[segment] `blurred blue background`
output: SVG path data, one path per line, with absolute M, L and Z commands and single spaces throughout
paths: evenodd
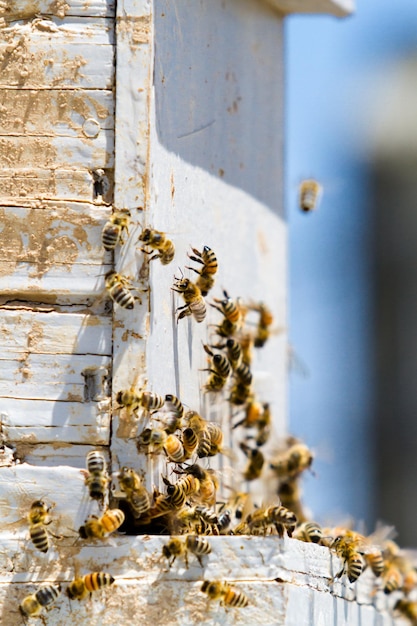
M 286 21 L 287 94 L 286 99 L 286 204 L 289 222 L 290 268 L 290 303 L 289 332 L 293 355 L 290 371 L 290 410 L 289 431 L 302 439 L 315 450 L 314 475 L 307 475 L 303 483 L 304 501 L 318 520 L 328 523 L 350 516 L 365 521 L 369 531 L 378 519 L 398 526 L 402 543 L 417 545 L 417 511 L 407 527 L 403 524 L 404 512 L 417 497 L 402 482 L 410 473 L 410 467 L 399 467 L 406 462 L 399 442 L 393 455 L 390 438 L 395 438 L 396 399 L 386 411 L 383 389 L 389 385 L 393 372 L 379 370 L 379 359 L 393 360 L 389 351 L 381 356 L 380 345 L 391 331 L 389 325 L 378 330 L 381 293 L 378 285 L 384 284 L 384 251 L 378 243 L 383 235 L 379 230 L 379 211 L 385 211 L 384 233 L 396 227 L 396 206 L 394 193 L 390 205 L 382 206 L 389 194 L 381 191 L 381 159 L 375 156 L 381 131 L 372 129 L 374 121 L 402 115 L 397 109 L 384 111 L 384 105 L 393 106 L 379 93 L 389 93 L 388 75 L 392 78 L 399 66 L 417 52 L 417 4 L 415 0 L 357 0 L 356 14 L 344 19 L 321 16 L 290 16 Z M 303 178 L 315 178 L 323 184 L 324 190 L 321 204 L 315 213 L 303 214 L 297 206 L 298 185 Z M 410 455 L 417 456 L 417 432 L 412 442 L 407 437 Z M 407 419 L 417 422 L 417 400 Z M 403 498 L 403 513 L 396 496 Z M 395 171 L 395 157 L 388 159 Z M 417 91 L 417 76 L 415 72 L 413 86 Z M 406 204 L 405 219 L 411 214 Z M 411 209 L 417 214 L 417 201 Z M 387 426 L 382 427 L 381 412 Z

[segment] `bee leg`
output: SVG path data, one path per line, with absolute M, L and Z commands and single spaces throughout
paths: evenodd
M 204 568 L 203 562 L 201 557 L 200 555 L 196 555 L 196 556 L 201 567 L 202 568 Z
M 279 523 L 275 523 L 275 527 L 280 538 L 283 538 L 284 534 L 284 527 L 283 525 Z
M 179 319 L 183 319 L 184 317 L 192 315 L 191 314 L 191 310 L 187 304 L 186 307 L 187 308 L 181 307 L 179 308 L 182 309 L 183 309 L 179 315 L 178 314 L 177 323 Z
M 189 258 L 191 258 L 191 259 L 201 263 L 205 263 L 204 262 L 201 258 L 201 253 L 196 249 L 192 247 L 191 248 L 192 252 L 199 258 L 195 258 L 188 253 Z

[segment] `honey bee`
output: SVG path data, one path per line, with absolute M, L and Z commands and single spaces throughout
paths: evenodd
M 293 537 L 302 541 L 306 542 L 310 542 L 320 544 L 323 536 L 323 531 L 319 524 L 313 521 L 305 522 L 297 526 L 293 534 Z
M 171 567 L 176 558 L 180 556 L 183 556 L 187 569 L 188 567 L 188 552 L 193 553 L 197 558 L 202 568 L 203 566 L 201 556 L 211 553 L 211 547 L 207 539 L 204 537 L 192 535 L 187 535 L 185 541 L 179 537 L 171 537 L 168 543 L 163 546 L 162 551 L 163 556 L 169 560 L 169 566 Z
M 131 215 L 127 209 L 123 211 L 117 211 L 112 214 L 104 227 L 102 233 L 102 241 L 104 249 L 109 251 L 114 250 L 118 243 L 122 245 L 124 242 L 124 233 L 128 234 L 128 227 Z
M 306 445 L 290 437 L 290 442 L 294 442 L 288 449 L 282 452 L 275 457 L 270 464 L 270 468 L 274 470 L 275 474 L 281 479 L 288 479 L 298 477 L 301 473 L 307 469 L 309 469 L 313 461 L 314 457 L 310 449 Z
M 209 456 L 211 448 L 211 436 L 208 427 L 207 421 L 195 411 L 189 411 L 185 414 L 184 419 L 188 426 L 195 433 L 198 442 L 196 450 L 197 455 L 200 459 Z M 191 439 L 191 433 L 189 433 L 190 441 Z
M 51 522 L 48 519 L 48 513 L 50 509 L 43 500 L 37 500 L 32 503 L 28 514 L 29 530 L 30 538 L 35 548 L 41 552 L 46 553 L 50 546 L 48 532 L 45 526 Z
M 172 484 L 166 477 L 162 477 L 164 482 L 167 486 L 167 493 L 174 508 L 179 509 L 183 507 L 188 496 L 198 494 L 200 487 L 200 480 L 191 474 L 189 474 L 179 479 L 176 483 Z
M 183 430 L 182 435 L 182 442 L 185 453 L 187 458 L 191 458 L 198 446 L 199 442 L 198 437 L 194 429 L 190 427 L 188 427 Z
M 103 454 L 99 451 L 93 450 L 88 453 L 86 459 L 87 473 L 85 482 L 89 490 L 89 494 L 92 499 L 100 500 L 103 504 L 106 494 L 106 490 L 110 481 L 106 468 L 106 462 Z
M 129 310 L 134 308 L 135 300 L 138 300 L 141 304 L 141 300 L 138 296 L 134 296 L 131 292 L 133 286 L 131 282 L 127 277 L 120 274 L 113 270 L 110 271 L 105 274 L 105 286 L 111 299 L 121 307 Z
M 366 565 L 364 558 L 359 549 L 358 542 L 356 536 L 348 531 L 345 534 L 337 536 L 332 542 L 330 546 L 343 561 L 343 568 L 336 574 L 335 578 L 339 578 L 345 574 L 347 575 L 350 583 L 352 583 L 356 581 L 365 569 Z
M 19 606 L 19 610 L 23 616 L 28 617 L 37 616 L 41 613 L 42 609 L 52 604 L 61 593 L 61 584 L 49 584 L 39 588 L 35 593 L 27 596 L 23 599 Z
M 183 462 L 189 458 L 187 453 L 184 448 L 182 441 L 174 434 L 168 435 L 163 448 L 167 456 L 169 461 L 173 462 L 178 464 Z
M 178 316 L 177 321 L 187 316 L 192 315 L 199 324 L 206 318 L 206 306 L 205 301 L 198 286 L 187 278 L 184 277 L 180 279 L 174 277 L 174 285 L 171 289 L 176 292 L 181 294 L 185 302 L 185 305 L 176 309 L 176 311 L 181 311 Z
M 154 501 L 150 509 L 148 514 L 151 520 L 160 517 L 168 515 L 172 515 L 175 510 L 169 495 L 154 493 Z
M 201 270 L 186 266 L 188 270 L 189 268 L 200 275 L 196 282 L 197 287 L 200 289 L 203 296 L 207 296 L 208 292 L 213 286 L 215 281 L 214 277 L 218 269 L 218 264 L 216 256 L 213 250 L 207 246 L 204 246 L 202 253 L 193 247 L 192 249 L 194 256 L 188 254 L 190 259 L 203 265 Z
M 412 601 L 404 598 L 400 598 L 394 606 L 394 610 L 399 612 L 400 614 L 409 619 L 413 626 L 417 626 L 417 601 Z
M 160 409 L 164 403 L 164 398 L 153 392 L 132 389 L 119 391 L 116 396 L 116 399 L 120 407 L 127 407 L 130 411 L 135 412 L 140 408 L 149 413 L 150 412 Z
M 278 489 L 278 495 L 281 501 L 282 505 L 294 512 L 299 523 L 304 523 L 307 519 L 301 501 L 301 493 L 298 479 L 296 478 L 280 482 Z
M 274 319 L 272 314 L 263 302 L 256 305 L 251 305 L 250 308 L 259 312 L 259 319 L 255 333 L 254 340 L 254 346 L 257 348 L 263 347 L 268 339 L 270 335 L 270 327 L 273 323 Z
M 284 536 L 284 531 L 286 530 L 288 536 L 291 537 L 297 523 L 297 519 L 294 513 L 280 504 L 276 504 L 263 508 L 257 509 L 247 517 L 246 521 L 251 533 L 256 534 L 263 531 L 265 535 L 269 527 L 274 527 L 281 538 Z
M 92 594 L 92 592 L 112 585 L 116 581 L 109 573 L 101 572 L 93 572 L 74 579 L 69 585 L 67 589 L 67 593 L 70 599 L 74 599 L 81 600 L 87 596 Z
M 224 387 L 231 373 L 231 366 L 227 358 L 221 354 L 214 354 L 210 349 L 208 345 L 204 344 L 203 345 L 205 352 L 211 356 L 211 366 L 207 371 L 211 372 L 205 387 L 205 391 L 219 391 Z
M 322 187 L 316 180 L 312 179 L 307 179 L 300 182 L 299 193 L 299 203 L 300 209 L 304 212 L 310 212 L 317 208 L 322 194 Z
M 169 264 L 173 259 L 175 255 L 175 247 L 172 241 L 166 237 L 164 233 L 151 228 L 143 228 L 138 240 L 144 242 L 145 246 L 149 246 L 152 250 L 148 250 L 143 247 L 140 250 L 146 254 L 153 254 L 149 259 L 150 260 L 159 259 L 163 265 Z M 154 250 L 157 252 L 153 255 Z
M 167 394 L 165 397 L 165 408 L 167 409 L 163 416 L 164 430 L 169 434 L 174 434 L 182 425 L 182 418 L 184 414 L 184 407 L 181 402 L 179 398 L 171 394 Z
M 235 589 L 225 582 L 217 581 L 204 581 L 201 587 L 201 591 L 205 593 L 213 600 L 220 600 L 220 603 L 227 606 L 240 608 L 248 606 L 249 601 L 246 595 L 242 592 Z
M 231 337 L 226 340 L 226 342 L 224 343 L 215 344 L 211 347 L 219 349 L 224 349 L 226 352 L 227 358 L 233 370 L 234 370 L 239 366 L 242 361 L 243 354 L 242 349 L 240 342 L 235 339 Z
M 177 557 L 182 556 L 184 559 L 187 569 L 188 567 L 188 560 L 187 553 L 184 541 L 179 537 L 171 537 L 168 542 L 162 548 L 162 555 L 168 559 L 169 567 L 172 566 Z
M 406 596 L 417 586 L 417 573 L 412 560 L 407 554 L 407 551 L 401 550 L 397 544 L 391 540 L 386 540 L 383 544 L 383 549 L 384 569 L 381 578 L 383 582 L 383 590 L 386 595 L 400 588 Z
M 250 481 L 257 479 L 261 476 L 262 471 L 264 464 L 265 459 L 263 454 L 258 448 L 252 449 L 246 443 L 242 442 L 238 445 L 248 458 L 248 462 L 244 471 L 243 476 L 245 480 Z
M 383 592 L 387 595 L 399 589 L 403 586 L 403 577 L 401 572 L 399 568 L 395 562 L 387 562 L 384 567 L 381 577 L 382 586 Z
M 150 495 L 142 483 L 140 476 L 131 468 L 123 467 L 119 473 L 118 477 L 120 488 L 122 491 L 126 493 L 126 499 L 132 511 L 134 518 L 138 519 L 148 513 L 148 512 L 151 507 L 151 499 Z
M 210 448 L 208 456 L 214 456 L 219 453 L 223 452 L 222 443 L 223 445 L 224 436 L 222 431 L 219 425 L 213 422 L 207 422 L 207 430 L 209 434 L 210 438 Z
M 206 555 L 211 553 L 211 546 L 207 538 L 203 536 L 193 535 L 187 535 L 185 542 L 186 546 L 186 550 L 194 554 L 197 558 L 201 567 L 203 567 L 202 556 Z
M 195 506 L 187 506 L 178 511 L 175 520 L 174 527 L 180 534 L 192 532 L 196 533 L 200 535 L 207 534 L 218 534 L 218 529 L 219 517 L 213 509 L 199 505 Z
M 245 315 L 245 311 L 242 305 L 239 300 L 233 300 L 228 294 L 225 290 L 223 292 L 224 298 L 220 300 L 216 298 L 213 300 L 218 304 L 211 304 L 211 306 L 220 312 L 230 322 L 240 327 L 244 319 Z
M 197 500 L 202 504 L 208 507 L 215 506 L 216 500 L 216 493 L 219 486 L 219 482 L 214 470 L 210 469 L 205 470 L 196 463 L 184 469 L 184 473 L 190 474 L 198 479 L 200 483 L 199 493 L 195 495 Z
M 122 510 L 118 509 L 109 509 L 99 518 L 92 516 L 86 521 L 84 525 L 79 528 L 79 534 L 82 539 L 102 539 L 119 528 L 122 524 L 124 522 L 125 516 Z
M 232 386 L 230 391 L 230 395 L 228 399 L 231 404 L 239 406 L 244 404 L 249 401 L 250 402 L 253 398 L 252 386 L 239 382 Z
M 245 411 L 245 417 L 234 425 L 233 429 L 241 425 L 247 428 L 256 428 L 258 432 L 257 436 L 255 438 L 255 442 L 258 447 L 260 447 L 268 442 L 271 430 L 271 414 L 269 404 L 265 403 L 261 404 L 253 399 L 247 403 Z
M 168 434 L 164 429 L 156 428 L 146 428 L 141 432 L 137 438 L 137 448 L 140 453 L 145 447 L 152 454 L 158 453 L 163 450 L 165 444 L 168 438 Z

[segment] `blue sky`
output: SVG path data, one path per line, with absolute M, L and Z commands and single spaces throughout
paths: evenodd
M 371 99 L 375 78 L 383 77 L 386 66 L 417 50 L 417 2 L 413 0 L 357 0 L 357 12 L 346 20 L 323 16 L 291 16 L 286 23 L 286 69 L 287 83 L 286 106 L 287 141 L 286 152 L 286 205 L 290 228 L 290 308 L 289 331 L 291 344 L 300 360 L 308 370 L 307 374 L 296 367 L 291 370 L 289 431 L 303 439 L 316 450 L 315 475 L 307 476 L 304 485 L 305 499 L 314 514 L 323 521 L 350 514 L 371 524 L 377 512 L 371 495 L 374 478 L 372 436 L 374 426 L 373 347 L 372 341 L 373 287 L 371 247 L 372 229 L 369 189 L 369 154 L 366 131 L 369 120 L 366 102 Z M 325 185 L 322 203 L 315 213 L 302 215 L 297 206 L 297 185 L 301 179 L 313 176 Z

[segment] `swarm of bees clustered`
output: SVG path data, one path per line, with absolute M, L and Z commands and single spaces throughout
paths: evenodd
M 236 452 L 227 448 L 221 424 L 206 418 L 200 407 L 186 407 L 180 398 L 171 393 L 163 395 L 139 387 L 115 390 L 117 409 L 123 409 L 131 416 L 141 417 L 135 438 L 138 455 L 160 456 L 165 462 L 165 472 L 161 477 L 162 491 L 156 488 L 151 492 L 146 488 L 143 474 L 137 468 L 122 466 L 114 477 L 109 473 L 104 455 L 99 451 L 90 451 L 86 458 L 85 483 L 90 498 L 96 502 L 101 514 L 88 517 L 78 531 L 78 540 L 100 542 L 119 530 L 133 534 L 160 534 L 169 536 L 162 549 L 161 559 L 171 568 L 178 558 L 187 568 L 190 554 L 204 569 L 204 560 L 211 552 L 210 536 L 247 535 L 288 537 L 325 546 L 340 558 L 343 566 L 331 581 L 345 577 L 353 585 L 368 567 L 375 577 L 375 588 L 385 593 L 403 592 L 394 609 L 417 625 L 417 603 L 411 599 L 417 584 L 417 574 L 410 559 L 389 537 L 365 536 L 349 527 L 323 528 L 308 516 L 302 504 L 300 483 L 302 475 L 312 467 L 313 454 L 309 446 L 291 436 L 272 453 L 272 425 L 271 408 L 267 399 L 258 397 L 253 384 L 253 355 L 255 350 L 263 348 L 273 332 L 274 317 L 265 302 L 245 301 L 223 289 L 221 298 L 206 299 L 215 285 L 218 263 L 216 252 L 206 245 L 200 250 L 192 248 L 188 258 L 198 265 L 185 267 L 198 274 L 195 282 L 183 275 L 174 278 L 172 289 L 182 301 L 175 311 L 177 323 L 189 316 L 196 324 L 204 322 L 210 306 L 218 318 L 208 342 L 201 345 L 207 361 L 203 392 L 212 396 L 223 408 L 238 444 Z M 169 265 L 175 256 L 175 244 L 162 232 L 146 226 L 139 237 L 142 252 L 163 265 Z M 50 546 L 49 507 L 41 500 L 33 502 L 28 515 L 30 537 L 34 547 L 41 552 L 47 552 Z M 203 580 L 200 591 L 210 599 L 228 607 L 243 608 L 251 603 L 243 592 L 222 581 Z M 105 277 L 106 291 L 115 304 L 131 310 L 139 299 L 130 278 L 111 270 Z M 93 592 L 113 584 L 116 580 L 108 572 L 93 572 L 74 578 L 65 591 L 70 599 L 82 600 Z M 104 248 L 111 251 L 124 244 L 129 231 L 130 212 L 117 210 L 103 228 L 102 239 Z M 20 609 L 24 616 L 37 616 L 54 602 L 61 592 L 60 584 L 48 584 L 22 600 Z M 222 454 L 238 456 L 244 461 L 239 474 L 239 483 L 221 493 L 222 477 L 210 464 L 212 458 Z M 276 497 L 267 503 L 255 504 L 250 493 L 251 482 L 264 476 L 266 471 L 273 475 L 277 484 Z

